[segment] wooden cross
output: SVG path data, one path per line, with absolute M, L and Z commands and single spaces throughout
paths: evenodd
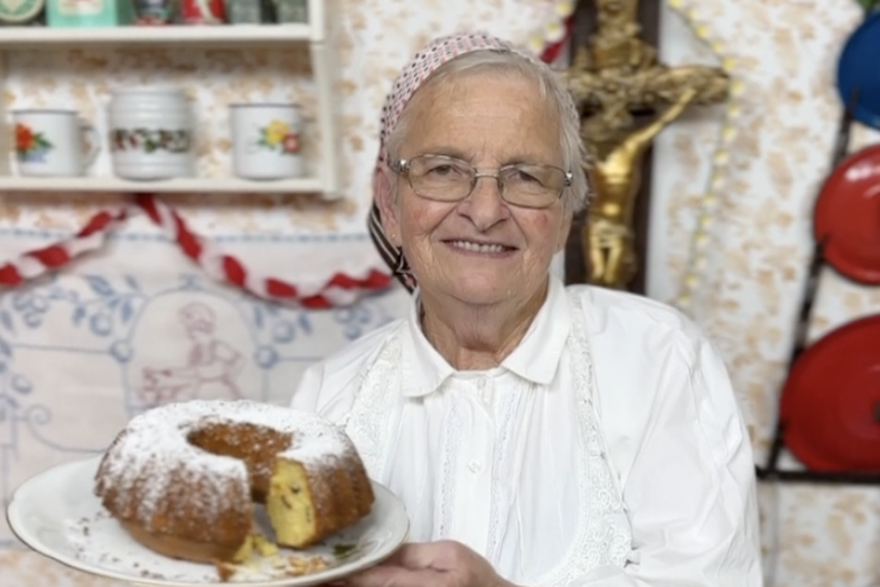
M 581 133 L 591 158 L 583 164 L 591 177 L 594 198 L 582 239 L 585 255 L 589 259 L 588 276 L 591 283 L 624 289 L 638 270 L 632 225 L 635 201 L 641 182 L 640 171 L 644 154 L 658 133 L 680 115 L 689 105 L 718 103 L 727 99 L 730 79 L 721 68 L 694 65 L 673 68 L 659 62 L 656 50 L 639 38 L 641 28 L 637 20 L 638 0 L 596 0 L 598 28 L 587 44 L 579 48 L 571 66 L 564 74 L 570 91 L 582 115 Z M 643 126 L 635 125 L 634 113 L 657 115 L 651 122 Z

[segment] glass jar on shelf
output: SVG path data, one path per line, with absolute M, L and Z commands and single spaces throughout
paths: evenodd
M 309 19 L 308 10 L 308 0 L 275 0 L 276 4 L 277 18 L 278 22 L 283 23 L 299 23 L 303 24 L 308 23 Z

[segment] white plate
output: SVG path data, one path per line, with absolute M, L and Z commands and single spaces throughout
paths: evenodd
M 21 540 L 36 551 L 73 568 L 100 576 L 142 585 L 181 587 L 201 586 L 221 583 L 215 566 L 171 559 L 158 554 L 135 542 L 105 509 L 93 491 L 95 475 L 101 456 L 58 466 L 29 479 L 14 492 L 6 513 L 10 527 Z M 263 558 L 242 566 L 229 581 L 239 587 L 300 587 L 333 581 L 376 564 L 394 552 L 407 536 L 409 523 L 402 502 L 384 486 L 373 482 L 375 500 L 371 513 L 359 523 L 317 546 L 300 552 L 281 548 L 278 556 Z M 322 556 L 328 563 L 328 568 L 305 575 L 292 576 L 278 565 L 291 555 L 311 558 Z

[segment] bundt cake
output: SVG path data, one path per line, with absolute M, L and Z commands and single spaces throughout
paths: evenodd
M 106 508 L 140 544 L 169 557 L 202 562 L 238 562 L 248 556 L 254 540 L 254 502 L 264 503 L 278 545 L 304 549 L 361 520 L 370 512 L 374 498 L 372 486 L 356 449 L 342 429 L 313 414 L 251 401 L 194 400 L 161 406 L 135 416 L 115 439 L 99 463 L 94 488 Z

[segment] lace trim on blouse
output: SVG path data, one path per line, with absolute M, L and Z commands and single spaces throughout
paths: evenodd
M 461 435 L 461 417 L 457 407 L 454 403 L 450 408 L 449 418 L 444 427 L 444 436 L 442 444 L 444 452 L 443 459 L 443 472 L 441 492 L 441 502 L 440 507 L 441 517 L 439 521 L 439 532 L 434 534 L 441 536 L 447 536 L 452 525 L 452 518 L 454 514 L 453 501 L 453 490 L 455 486 L 457 473 L 456 463 L 460 444 L 458 441 Z
M 402 355 L 399 330 L 387 337 L 375 361 L 367 366 L 361 377 L 360 387 L 356 392 L 352 408 L 343 423 L 347 433 L 357 447 L 364 465 L 374 478 L 383 478 L 388 457 L 387 447 L 390 430 L 390 418 L 395 411 L 395 405 L 400 396 L 393 391 L 400 390 L 402 385 L 400 363 Z
M 496 455 L 501 452 L 500 458 L 496 458 L 493 469 L 492 488 L 492 503 L 490 512 L 489 541 L 486 556 L 487 560 L 497 560 L 502 546 L 501 540 L 504 533 L 500 522 L 511 509 L 510 480 L 513 476 L 513 469 L 514 459 L 508 451 L 496 451 Z M 513 414 L 517 413 L 517 408 L 527 394 L 532 391 L 533 385 L 522 388 L 521 393 L 503 394 L 506 403 L 500 424 L 502 429 L 499 446 L 509 446 L 514 423 Z
M 557 587 L 567 586 L 600 566 L 624 567 L 631 552 L 632 535 L 621 492 L 610 465 L 594 402 L 593 388 L 595 381 L 589 342 L 585 327 L 586 322 L 580 300 L 569 300 L 573 319 L 568 344 L 573 358 L 571 362 L 579 407 L 580 444 L 586 455 L 578 472 L 582 507 L 577 531 L 561 564 L 537 580 L 536 584 Z

